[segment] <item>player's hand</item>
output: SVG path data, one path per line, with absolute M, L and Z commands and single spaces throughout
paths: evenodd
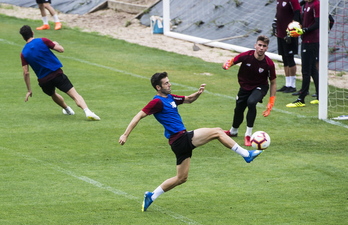
M 263 116 L 265 117 L 269 116 L 272 109 L 274 105 L 275 101 L 275 96 L 273 96 L 269 98 L 269 101 L 267 105 L 267 109 L 263 112 Z
M 201 84 L 201 85 L 198 91 L 198 94 L 200 94 L 204 92 L 206 84 Z
M 263 113 L 264 118 L 265 117 L 269 116 L 272 109 L 272 107 L 267 107 L 267 108 Z
M 294 30 L 289 31 L 289 36 L 294 37 L 298 37 L 302 35 L 303 33 L 304 35 L 305 30 L 300 28 L 295 27 Z
M 228 60 L 224 63 L 222 67 L 224 70 L 228 70 L 232 65 L 233 63 L 233 59 L 229 59 L 231 60 Z
M 123 134 L 123 135 L 120 136 L 119 140 L 119 144 L 124 145 L 127 140 L 127 136 Z
M 29 97 L 32 97 L 32 91 L 28 91 L 26 94 L 25 101 L 26 103 L 29 99 Z

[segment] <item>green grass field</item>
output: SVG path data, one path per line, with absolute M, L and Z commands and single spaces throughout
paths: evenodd
M 186 95 L 196 91 L 201 83 L 207 83 L 206 91 L 195 103 L 179 106 L 180 111 L 187 128 L 213 127 L 230 128 L 234 106 L 234 98 L 239 87 L 236 78 L 237 66 L 228 71 L 221 70 L 221 64 L 205 62 L 199 59 L 133 44 L 92 33 L 83 33 L 76 29 L 37 31 L 35 37 L 46 37 L 59 42 L 66 49 L 63 54 L 56 53 L 64 65 L 63 69 L 92 110 L 102 118 L 99 122 L 86 121 L 84 114 L 66 94 L 61 94 L 76 112 L 74 116 L 63 115 L 60 108 L 42 92 L 32 71 L 31 76 L 33 95 L 28 102 L 23 102 L 26 92 L 19 55 L 25 42 L 18 32 L 22 25 L 40 26 L 41 21 L 22 20 L 0 15 L 1 82 L 0 163 L 0 224 L 211 224 L 348 224 L 348 185 L 347 122 L 337 123 L 317 119 L 317 106 L 311 105 L 298 109 L 289 109 L 284 105 L 295 100 L 293 96 L 286 94 L 278 94 L 275 107 L 270 116 L 265 118 L 260 115 L 266 105 L 260 104 L 254 130 L 264 130 L 272 137 L 272 145 L 251 164 L 246 164 L 242 158 L 216 141 L 195 149 L 188 182 L 160 196 L 146 212 L 141 212 L 141 205 L 144 192 L 153 190 L 166 179 L 175 175 L 175 158 L 163 134 L 163 129 L 152 116 L 141 121 L 124 146 L 118 145 L 118 139 L 132 118 L 155 94 L 148 79 L 156 72 L 168 71 L 174 94 Z M 245 131 L 245 122 L 240 129 L 242 135 Z M 238 137 L 236 141 L 242 144 L 244 138 Z M 284 78 L 280 76 L 279 83 L 283 84 Z

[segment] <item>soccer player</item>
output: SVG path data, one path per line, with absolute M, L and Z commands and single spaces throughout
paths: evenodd
M 153 99 L 140 111 L 135 115 L 127 127 L 124 133 L 120 136 L 119 141 L 120 145 L 124 145 L 133 129 L 135 128 L 139 121 L 149 115 L 153 114 L 157 121 L 163 125 L 165 132 L 165 137 L 169 139 L 169 143 L 176 156 L 177 174 L 173 177 L 166 180 L 152 192 L 145 192 L 142 208 L 142 211 L 146 211 L 153 201 L 156 199 L 162 194 L 187 181 L 192 153 L 193 149 L 203 145 L 215 139 L 219 140 L 224 146 L 234 151 L 243 157 L 248 164 L 263 152 L 260 150 L 247 150 L 241 147 L 233 140 L 220 128 L 201 128 L 191 131 L 187 131 L 183 123 L 180 115 L 178 111 L 178 105 L 185 103 L 192 103 L 202 94 L 205 88 L 205 84 L 201 85 L 198 91 L 188 96 L 182 96 L 171 94 L 171 84 L 166 72 L 156 73 L 151 77 L 151 83 L 153 87 L 157 92 Z
M 57 88 L 70 96 L 80 108 L 84 110 L 87 119 L 92 120 L 100 120 L 100 118 L 88 108 L 82 96 L 78 94 L 70 81 L 61 68 L 62 65 L 58 58 L 52 53 L 51 49 L 61 53 L 64 52 L 64 48 L 58 43 L 45 38 L 35 38 L 32 30 L 27 24 L 20 28 L 20 33 L 27 44 L 23 48 L 20 56 L 22 64 L 24 80 L 27 88 L 27 93 L 25 99 L 26 103 L 32 95 L 30 81 L 29 64 L 37 76 L 39 85 L 42 89 L 44 93 L 50 96 L 54 102 L 63 108 L 63 113 L 69 115 L 74 115 L 75 113 L 65 102 L 63 97 L 57 93 L 56 94 L 55 88 Z
M 269 38 L 262 35 L 257 38 L 256 44 L 254 46 L 255 50 L 251 50 L 241 53 L 223 64 L 223 69 L 227 70 L 232 66 L 241 63 L 238 73 L 238 80 L 240 87 L 236 100 L 236 106 L 234 110 L 234 115 L 231 129 L 226 131 L 226 134 L 231 137 L 238 137 L 238 129 L 244 118 L 244 111 L 248 106 L 248 111 L 246 116 L 247 128 L 244 137 L 244 146 L 251 146 L 250 140 L 257 112 L 256 106 L 258 102 L 262 102 L 263 98 L 267 93 L 270 88 L 270 96 L 267 108 L 263 113 L 264 118 L 265 117 L 269 116 L 275 102 L 276 94 L 276 79 L 275 66 L 272 60 L 267 56 L 265 54 L 268 48 L 269 42 Z M 268 79 L 270 82 L 270 86 L 268 81 Z
M 272 25 L 275 29 L 274 35 L 277 37 L 278 54 L 282 56 L 283 63 L 285 75 L 285 85 L 281 88 L 277 90 L 278 92 L 289 93 L 296 92 L 296 73 L 297 69 L 296 64 L 294 59 L 294 55 L 298 53 L 298 37 L 292 37 L 288 36 L 286 31 L 287 27 L 290 22 L 295 21 L 300 22 L 300 13 L 301 7 L 298 0 L 277 0 L 276 14 L 275 17 L 274 22 Z
M 295 37 L 301 36 L 302 40 L 301 49 L 302 73 L 302 85 L 301 92 L 297 100 L 293 102 L 286 105 L 286 107 L 294 108 L 297 107 L 305 107 L 305 98 L 308 92 L 310 84 L 311 76 L 313 80 L 317 94 L 318 93 L 319 72 L 318 71 L 319 49 L 319 16 L 320 2 L 317 0 L 306 0 L 303 7 L 302 18 L 302 29 L 298 27 L 295 31 L 290 31 L 290 36 Z M 310 104 L 319 104 L 318 95 L 316 95 L 317 99 L 311 101 Z
M 58 17 L 58 15 L 57 13 L 51 5 L 51 0 L 36 0 L 36 2 L 38 5 L 42 17 L 43 25 L 39 27 L 35 28 L 38 30 L 45 30 L 50 29 L 50 27 L 48 23 L 48 17 L 47 19 L 46 9 L 47 9 L 53 18 L 55 23 L 55 30 L 60 30 L 62 27 L 62 25 Z

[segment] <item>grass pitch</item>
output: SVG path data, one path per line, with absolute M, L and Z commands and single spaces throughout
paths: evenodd
M 236 75 L 237 66 L 223 72 L 220 64 L 205 62 L 199 59 L 132 44 L 93 33 L 85 33 L 72 29 L 37 31 L 35 37 L 46 37 L 59 42 L 66 49 L 63 54 L 56 53 L 64 65 L 63 69 L 92 110 L 101 117 L 101 121 L 95 122 L 86 121 L 84 114 L 67 95 L 61 94 L 76 112 L 74 116 L 63 115 L 60 108 L 38 87 L 34 74 L 31 70 L 33 97 L 24 103 L 26 91 L 19 56 L 24 42 L 18 32 L 21 25 L 39 26 L 41 21 L 22 20 L 0 15 L 0 53 L 2 87 L 0 93 L 2 118 L 0 124 L 0 199 L 0 224 L 7 224 L 323 224 L 346 224 L 348 208 L 347 123 L 331 123 L 317 119 L 317 106 L 309 105 L 299 109 L 288 109 L 284 105 L 295 100 L 293 96 L 281 93 L 277 97 L 276 105 L 270 116 L 263 119 L 261 112 L 265 106 L 260 104 L 254 130 L 264 130 L 272 137 L 271 146 L 251 164 L 246 164 L 241 157 L 214 141 L 194 151 L 188 182 L 159 197 L 145 213 L 141 212 L 143 193 L 154 189 L 164 180 L 175 175 L 175 158 L 163 135 L 163 128 L 151 117 L 142 120 L 123 147 L 116 142 L 132 118 L 155 94 L 148 80 L 154 72 L 168 71 L 174 93 L 186 95 L 196 91 L 201 83 L 207 83 L 206 92 L 193 104 L 178 107 L 188 130 L 203 127 L 215 127 L 230 128 L 234 106 L 234 97 L 238 90 Z M 240 129 L 241 137 L 245 130 L 245 122 Z M 244 138 L 238 137 L 235 141 L 242 143 Z M 279 83 L 284 81 L 280 76 Z

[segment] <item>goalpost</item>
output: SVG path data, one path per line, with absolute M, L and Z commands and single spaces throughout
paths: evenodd
M 319 93 L 318 93 L 320 101 L 319 100 L 318 115 L 318 119 L 328 119 L 328 29 L 328 14 L 329 16 L 328 9 L 329 6 L 328 1 L 320 1 L 320 22 L 319 33 L 320 37 L 319 58 Z

